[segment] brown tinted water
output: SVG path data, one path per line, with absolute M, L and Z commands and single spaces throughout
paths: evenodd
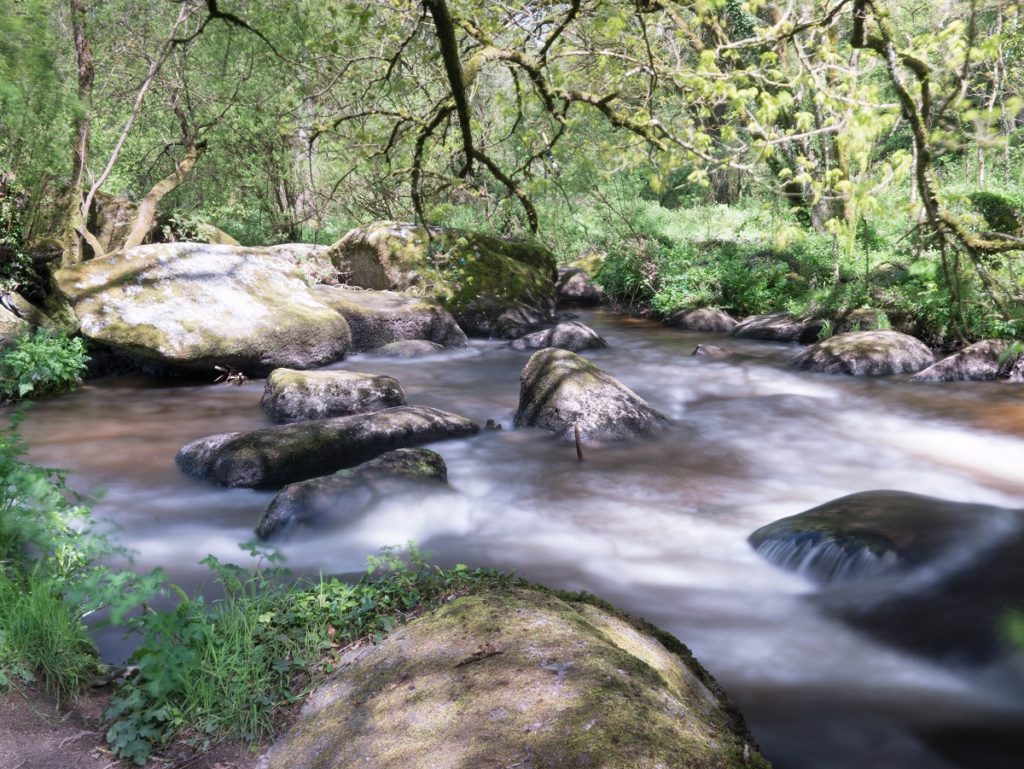
M 583 318 L 607 338 L 611 347 L 586 354 L 675 420 L 671 430 L 651 441 L 589 449 L 579 465 L 573 447 L 539 431 L 510 429 L 526 354 L 490 342 L 414 361 L 355 356 L 336 367 L 395 375 L 412 403 L 444 408 L 478 420 L 497 419 L 506 429 L 434 446 L 446 459 L 455 496 L 384 500 L 357 519 L 325 530 L 296 532 L 279 546 L 295 572 L 355 572 L 378 547 L 414 540 L 445 564 L 461 562 L 507 569 L 550 586 L 591 591 L 672 631 L 689 645 L 740 705 L 765 753 L 781 769 L 997 769 L 1024 766 L 1024 663 L 1005 653 L 967 664 L 955 656 L 891 640 L 901 631 L 899 615 L 889 620 L 888 634 L 857 627 L 821 600 L 828 590 L 764 562 L 747 544 L 746 537 L 761 525 L 856 491 L 894 488 L 966 502 L 1024 508 L 1024 389 L 996 383 L 930 386 L 793 373 L 784 364 L 794 347 L 674 331 L 646 322 L 587 312 Z M 182 444 L 207 434 L 265 426 L 259 381 L 238 387 L 140 379 L 93 381 L 75 394 L 36 405 L 23 427 L 34 461 L 71 469 L 73 484 L 82 491 L 105 490 L 95 512 L 119 525 L 121 541 L 136 551 L 139 568 L 163 566 L 177 583 L 199 590 L 209 576 L 198 562 L 207 554 L 244 563 L 238 543 L 248 538 L 271 493 L 221 489 L 182 476 L 173 461 Z M 697 342 L 720 344 L 737 353 L 726 360 L 689 357 Z M 983 545 L 966 541 L 956 559 L 961 564 L 985 558 Z M 861 590 L 858 600 L 872 602 L 880 585 L 867 581 Z M 124 655 L 124 644 L 104 636 L 107 656 Z

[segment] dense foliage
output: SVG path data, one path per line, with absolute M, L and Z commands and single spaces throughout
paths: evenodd
M 324 242 L 374 218 L 415 218 L 512 235 L 535 228 L 569 261 L 597 247 L 612 255 L 608 285 L 627 300 L 649 295 L 658 311 L 706 301 L 736 310 L 835 307 L 842 311 L 883 301 L 889 315 L 910 314 L 932 341 L 1019 334 L 1024 292 L 1020 267 L 1024 139 L 1021 111 L 1024 35 L 1019 3 L 1002 0 L 924 4 L 893 0 L 803 0 L 782 6 L 761 0 L 512 2 L 498 4 L 467 0 L 380 0 L 371 3 L 186 0 L 149 3 L 8 1 L 0 5 L 6 34 L 0 45 L 0 161 L 32 195 L 23 227 L 28 238 L 59 240 L 69 260 L 103 248 L 73 211 L 105 190 L 139 201 L 155 193 L 163 221 L 216 224 L 246 244 L 305 238 Z M 729 244 L 720 232 L 676 237 L 668 215 L 724 203 L 762 226 Z M 640 238 L 618 226 L 624 204 L 650 203 Z M 652 265 L 658 265 L 659 286 L 650 286 Z
M 70 338 L 63 333 L 44 328 L 38 328 L 33 331 L 27 331 L 18 338 L 11 347 L 0 352 L 0 401 L 14 401 L 61 393 L 75 389 L 86 369 L 88 358 L 84 341 L 80 337 Z

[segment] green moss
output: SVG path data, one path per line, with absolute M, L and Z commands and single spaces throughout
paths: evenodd
M 455 600 L 414 621 L 373 650 L 354 655 L 341 674 L 311 698 L 306 714 L 268 756 L 267 769 L 333 766 L 339 769 L 371 763 L 383 769 L 414 765 L 505 766 L 527 761 L 537 769 L 568 767 L 612 769 L 642 767 L 767 767 L 741 721 L 735 723 L 717 684 L 706 687 L 677 652 L 650 633 L 646 625 L 604 608 L 589 597 L 555 593 L 524 584 L 512 589 L 482 590 Z

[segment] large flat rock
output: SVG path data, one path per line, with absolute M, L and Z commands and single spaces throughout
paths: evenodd
M 212 371 L 218 366 L 234 368 L 248 374 L 262 375 L 277 367 L 308 369 L 341 359 L 350 347 L 350 331 L 345 318 L 316 298 L 298 273 L 279 257 L 265 249 L 189 243 L 175 243 L 140 246 L 55 272 L 56 287 L 73 309 L 85 336 L 115 349 L 170 366 Z
M 372 413 L 294 423 L 246 432 L 236 432 L 213 435 L 193 441 L 178 451 L 176 461 L 180 469 L 188 475 L 231 487 L 278 489 L 287 484 L 322 476 L 363 463 L 389 451 L 449 439 L 469 436 L 479 431 L 479 426 L 466 418 L 433 408 L 418 406 L 402 406 Z

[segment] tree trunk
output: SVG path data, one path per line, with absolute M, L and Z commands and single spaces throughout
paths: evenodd
M 72 31 L 77 58 L 77 88 L 78 106 L 74 118 L 74 137 L 72 173 L 72 181 L 69 189 L 63 227 L 62 243 L 63 249 L 62 266 L 68 266 L 82 262 L 84 255 L 84 234 L 86 230 L 86 215 L 83 210 L 82 193 L 86 174 L 91 126 L 91 108 L 94 78 L 93 56 L 86 29 L 86 10 L 85 0 L 69 0 Z
M 142 244 L 154 225 L 157 206 L 161 199 L 178 187 L 191 171 L 206 148 L 205 142 L 192 143 L 188 147 L 182 160 L 176 167 L 174 172 L 156 184 L 140 201 L 138 214 L 127 237 L 123 248 L 127 249 Z

